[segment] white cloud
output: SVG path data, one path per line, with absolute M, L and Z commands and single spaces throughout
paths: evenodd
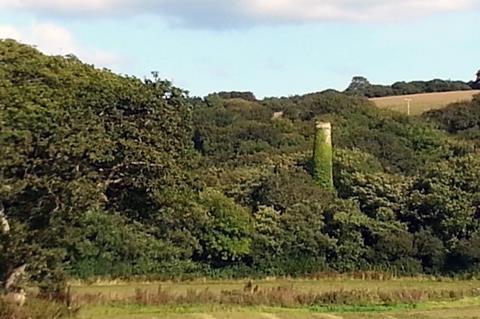
M 80 12 L 106 12 L 115 8 L 116 6 L 129 1 L 115 0 L 0 0 L 0 7 L 13 9 L 41 11 L 42 10 L 53 12 L 63 12 L 67 13 Z
M 112 68 L 124 62 L 124 60 L 121 56 L 108 52 L 100 50 L 86 48 L 80 45 L 71 32 L 60 26 L 49 23 L 36 23 L 26 27 L 17 27 L 9 25 L 0 25 L 0 38 L 11 38 L 23 43 L 33 45 L 46 54 L 57 55 L 61 55 L 74 54 L 86 62 L 94 64 L 101 67 L 107 67 Z
M 83 17 L 88 16 L 132 16 L 142 14 L 157 14 L 165 17 L 171 22 L 177 24 L 210 27 L 230 27 L 242 25 L 300 23 L 330 21 L 389 21 L 415 17 L 420 17 L 445 12 L 452 12 L 462 10 L 480 9 L 480 0 L 0 0 L 0 8 L 33 12 L 45 15 L 66 15 Z
M 399 16 L 413 16 L 460 10 L 464 10 L 479 4 L 479 0 L 404 0 L 400 1 L 396 0 L 252 0 L 251 3 L 252 12 L 261 16 L 267 16 L 287 19 L 312 21 L 319 20 L 387 20 L 394 19 Z
M 0 25 L 0 38 L 10 38 L 17 39 L 21 37 L 21 33 L 14 27 L 6 25 Z

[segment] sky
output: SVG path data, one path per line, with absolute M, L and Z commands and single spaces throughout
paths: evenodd
M 0 38 L 12 38 L 31 45 L 48 54 L 74 54 L 86 62 L 123 74 L 134 75 L 141 78 L 148 77 L 152 71 L 158 71 L 161 77 L 190 92 L 191 96 L 201 96 L 218 91 L 253 91 L 257 97 L 293 95 L 319 91 L 330 88 L 344 90 L 354 75 L 366 76 L 372 83 L 390 84 L 396 81 L 425 80 L 436 78 L 469 81 L 480 67 L 480 36 L 477 31 L 480 18 L 480 0 L 0 0 Z

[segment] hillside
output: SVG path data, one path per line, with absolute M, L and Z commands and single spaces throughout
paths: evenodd
M 424 118 L 431 122 L 435 123 L 440 128 L 452 134 L 458 138 L 471 141 L 478 144 L 480 135 L 480 95 L 476 95 L 471 102 L 461 102 L 450 105 L 442 109 L 429 111 L 422 116 Z
M 470 91 L 476 88 L 477 82 L 472 82 L 455 81 L 449 80 L 435 79 L 427 81 L 416 81 L 406 82 L 404 81 L 396 82 L 391 85 L 371 84 L 367 78 L 360 76 L 354 76 L 349 87 L 343 92 L 349 95 L 364 96 L 368 98 L 376 98 L 394 96 L 430 93 L 450 92 L 459 91 Z
M 471 101 L 474 95 L 480 94 L 480 90 L 469 90 L 465 91 L 442 92 L 434 93 L 429 93 L 406 95 L 391 96 L 378 98 L 372 98 L 370 99 L 377 107 L 407 114 L 408 107 L 408 103 L 407 99 L 410 99 L 411 108 L 410 113 L 412 115 L 419 115 L 431 110 L 440 109 L 445 107 L 450 104 L 460 102 Z
M 0 41 L 0 203 L 13 231 L 0 234 L 0 280 L 4 281 L 15 267 L 27 264 L 31 281 L 38 283 L 43 290 L 59 290 L 66 278 L 117 277 L 189 278 L 201 276 L 222 277 L 299 275 L 322 271 L 383 270 L 405 274 L 472 273 L 480 270 L 480 222 L 479 218 L 480 162 L 475 142 L 443 127 L 441 117 L 413 117 L 378 109 L 369 99 L 330 91 L 286 98 L 274 98 L 258 101 L 250 94 L 212 94 L 205 98 L 191 98 L 182 90 L 161 79 L 142 80 L 96 69 L 72 57 L 53 57 L 42 54 L 35 49 L 12 41 Z M 315 123 L 319 120 L 333 124 L 333 170 L 335 190 L 323 188 L 312 174 Z M 465 103 L 466 113 L 471 111 L 476 101 Z

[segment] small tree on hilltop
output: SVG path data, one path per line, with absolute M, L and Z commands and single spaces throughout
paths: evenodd
M 354 76 L 351 83 L 347 89 L 347 91 L 351 91 L 360 90 L 368 87 L 372 85 L 371 84 L 368 80 L 368 79 L 362 76 Z
M 469 82 L 469 85 L 472 87 L 470 88 L 476 89 L 480 89 L 480 70 L 478 70 L 476 74 L 476 80 L 471 82 Z

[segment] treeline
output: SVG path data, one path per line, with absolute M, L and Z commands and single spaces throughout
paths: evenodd
M 476 87 L 474 82 L 467 83 L 460 81 L 456 81 L 436 79 L 428 81 L 397 82 L 391 85 L 381 85 L 371 84 L 365 77 L 354 77 L 351 84 L 345 91 L 346 94 L 364 96 L 370 98 L 403 95 L 426 93 L 457 91 L 461 91 L 474 89 Z
M 424 118 L 437 124 L 439 128 L 453 134 L 453 135 L 472 142 L 478 144 L 480 140 L 480 94 L 474 97 L 473 102 L 465 102 L 455 103 L 443 109 L 429 112 L 424 115 Z
M 156 79 L 143 81 L 130 77 L 122 77 L 105 70 L 97 70 L 73 57 L 54 57 L 41 54 L 33 48 L 8 40 L 0 41 L 0 200 L 11 229 L 8 234 L 0 233 L 0 279 L 5 280 L 16 267 L 25 264 L 31 280 L 39 282 L 46 289 L 62 282 L 67 274 L 87 276 L 96 275 L 120 275 L 153 273 L 164 269 L 171 260 L 182 260 L 185 253 L 163 230 L 168 228 L 176 213 L 187 213 L 176 209 L 173 205 L 183 205 L 174 197 L 195 187 L 186 169 L 195 157 L 191 144 L 192 127 L 190 105 L 184 92 L 167 82 Z
M 255 226 L 253 248 L 249 260 L 256 270 L 284 274 L 313 271 L 324 268 L 342 271 L 357 269 L 379 269 L 410 273 L 440 273 L 474 271 L 479 262 L 472 251 L 466 252 L 465 247 L 472 245 L 478 231 L 476 191 L 480 183 L 469 184 L 461 181 L 477 180 L 474 176 L 467 177 L 463 174 L 477 174 L 479 162 L 474 155 L 475 147 L 470 143 L 453 139 L 427 122 L 392 113 L 379 112 L 366 100 L 330 92 L 279 99 L 270 99 L 257 103 L 235 100 L 223 100 L 223 105 L 212 105 L 207 102 L 194 110 L 196 149 L 206 157 L 202 171 L 209 171 L 204 182 L 209 186 L 220 190 L 253 213 Z M 335 159 L 334 172 L 337 194 L 327 194 L 314 183 L 310 174 L 311 148 L 313 144 L 313 124 L 316 119 L 329 120 L 334 126 Z M 272 118 L 273 111 L 284 110 L 281 118 Z
M 431 273 L 472 273 L 480 270 L 480 162 L 475 143 L 458 135 L 450 135 L 443 127 L 442 115 L 415 118 L 379 111 L 367 99 L 331 92 L 257 101 L 249 95 L 217 94 L 201 99 L 188 97 L 184 91 L 156 78 L 144 81 L 93 68 L 72 57 L 51 57 L 13 41 L 0 41 L 0 147 L 0 201 L 12 229 L 8 234 L 0 234 L 0 277 L 3 281 L 15 267 L 26 263 L 30 279 L 51 290 L 70 276 L 84 278 L 96 276 L 125 277 L 137 275 L 157 277 L 298 275 L 319 271 L 382 270 L 408 274 Z M 323 190 L 311 178 L 311 161 L 315 120 L 319 119 L 333 123 L 335 192 Z

